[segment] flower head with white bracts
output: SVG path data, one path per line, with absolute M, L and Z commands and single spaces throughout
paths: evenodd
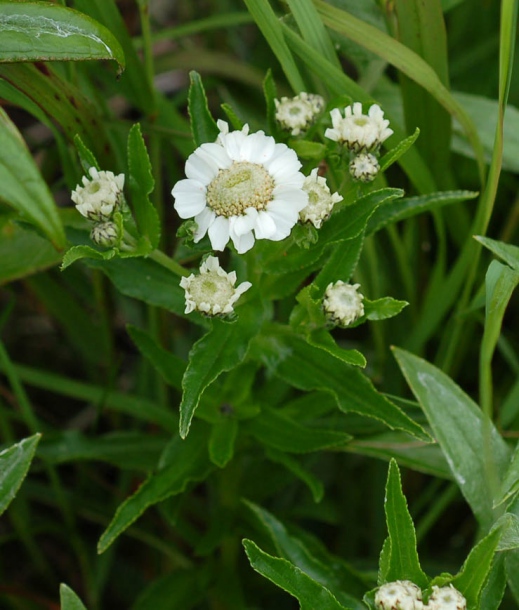
M 370 153 L 360 153 L 353 158 L 350 162 L 349 167 L 350 174 L 355 180 L 367 183 L 371 182 L 374 180 L 380 169 L 379 163 L 376 157 Z
M 290 132 L 292 136 L 297 136 L 307 129 L 313 122 L 315 118 L 322 110 L 324 106 L 324 100 L 320 95 L 303 92 L 292 98 L 282 97 L 281 100 L 275 99 L 276 112 L 275 116 L 281 127 Z
M 384 119 L 384 113 L 378 105 L 374 104 L 370 107 L 367 115 L 363 113 L 362 104 L 357 102 L 350 106 L 346 107 L 344 118 L 339 108 L 335 108 L 330 112 L 333 128 L 328 128 L 325 132 L 325 137 L 343 144 L 351 151 L 355 153 L 366 152 L 377 152 L 380 146 L 393 132 L 389 127 L 389 120 Z
M 378 609 L 383 610 L 422 610 L 424 607 L 422 601 L 422 596 L 420 588 L 410 581 L 405 580 L 401 581 L 400 580 L 388 583 L 381 586 L 378 590 L 375 597 L 375 604 Z
M 433 586 L 433 591 L 426 606 L 424 606 L 424 610 L 466 610 L 467 604 L 465 597 L 456 589 L 451 585 L 443 587 Z
M 308 203 L 308 195 L 303 189 L 304 175 L 299 171 L 301 165 L 295 152 L 261 131 L 251 134 L 247 124 L 240 130 L 230 132 L 226 122 L 218 121 L 219 133 L 216 142 L 202 144 L 187 159 L 185 170 L 187 178 L 177 182 L 172 191 L 175 200 L 174 207 L 182 219 L 194 218 L 198 226 L 194 238 L 195 243 L 199 241 L 208 233 L 212 248 L 221 251 L 231 239 L 238 253 L 244 253 L 251 249 L 256 239 L 279 241 L 287 237 L 298 220 L 299 213 Z
M 83 186 L 78 185 L 71 195 L 72 200 L 81 214 L 92 221 L 99 222 L 110 220 L 120 203 L 125 179 L 125 174 L 114 175 L 112 171 L 99 171 L 94 167 L 90 167 L 88 171 L 90 179 L 85 176 L 82 179 Z
M 299 217 L 301 222 L 311 222 L 318 230 L 322 224 L 330 215 L 335 203 L 342 201 L 343 197 L 337 193 L 332 194 L 324 177 L 318 175 L 318 168 L 315 168 L 305 180 L 302 188 L 308 193 L 308 205 L 299 212 Z
M 230 314 L 234 311 L 233 304 L 253 285 L 249 282 L 243 282 L 235 288 L 236 275 L 234 271 L 227 273 L 220 265 L 217 257 L 209 256 L 200 267 L 200 274 L 181 278 L 180 285 L 185 291 L 186 306 L 185 311 L 186 315 L 196 310 L 208 316 L 220 316 Z
M 329 284 L 326 289 L 323 300 L 323 309 L 328 318 L 334 323 L 345 328 L 354 322 L 364 314 L 364 307 L 362 302 L 365 297 L 357 291 L 361 284 L 349 284 L 339 280 L 339 281 Z

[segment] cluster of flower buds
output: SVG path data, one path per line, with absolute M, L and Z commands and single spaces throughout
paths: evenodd
M 466 610 L 467 604 L 465 597 L 456 589 L 451 585 L 441 587 L 433 586 L 427 604 L 424 604 L 422 600 L 422 593 L 419 587 L 410 581 L 404 580 L 399 580 L 394 582 L 386 583 L 379 588 L 375 596 L 375 605 L 380 610 Z
M 325 132 L 326 137 L 343 145 L 350 153 L 351 158 L 349 168 L 351 176 L 356 180 L 364 182 L 370 182 L 374 180 L 380 168 L 378 160 L 378 156 L 381 144 L 394 132 L 389 127 L 389 120 L 384 119 L 384 113 L 376 103 L 370 106 L 367 115 L 363 113 L 362 103 L 357 102 L 350 106 L 346 107 L 343 115 L 338 108 L 331 110 L 332 128 L 328 128 Z
M 80 213 L 94 223 L 90 236 L 93 242 L 104 247 L 111 247 L 117 243 L 120 237 L 117 225 L 113 220 L 115 212 L 120 208 L 122 202 L 125 174 L 114 175 L 112 171 L 99 171 L 94 167 L 90 167 L 88 171 L 90 178 L 83 176 L 82 185 L 78 185 L 71 195 L 72 199 Z
M 320 95 L 303 92 L 292 98 L 282 97 L 281 100 L 275 99 L 276 112 L 275 116 L 281 127 L 289 132 L 294 136 L 298 136 L 309 128 L 317 116 L 324 108 L 324 100 Z

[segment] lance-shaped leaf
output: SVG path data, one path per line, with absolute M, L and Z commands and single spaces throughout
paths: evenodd
M 0 514 L 2 514 L 16 495 L 28 471 L 41 435 L 36 434 L 0 452 Z
M 190 71 L 190 85 L 188 101 L 188 107 L 191 123 L 191 128 L 194 141 L 197 147 L 206 142 L 214 142 L 219 132 L 217 125 L 209 110 L 207 99 L 200 75 L 195 71 Z
M 316 608 L 320 610 L 347 610 L 346 606 L 341 605 L 329 590 L 290 562 L 284 559 L 271 556 L 260 549 L 253 541 L 245 539 L 243 543 L 245 551 L 253 569 L 296 598 L 300 602 L 301 610 L 312 610 Z
M 407 506 L 407 502 L 402 490 L 400 474 L 396 461 L 391 459 L 389 469 L 384 502 L 389 539 L 387 562 L 387 570 L 384 576 L 388 582 L 399 580 L 410 580 L 420 587 L 426 587 L 429 580 L 420 565 L 416 545 L 416 536 L 413 522 Z
M 2 186 L 0 198 L 20 213 L 24 219 L 35 225 L 58 248 L 63 248 L 65 244 L 65 236 L 62 224 L 55 204 L 51 194 L 36 165 L 22 137 L 5 112 L 0 107 L 0 139 L 2 143 L 0 150 L 0 182 Z
M 119 72 L 124 69 L 124 54 L 118 42 L 108 29 L 89 17 L 75 10 L 60 5 L 43 2 L 1 2 L 0 7 L 0 30 L 2 34 L 0 41 L 0 62 L 72 61 L 89 60 L 115 60 L 119 66 Z
M 87 610 L 86 608 L 80 599 L 74 592 L 74 591 L 64 584 L 60 584 L 60 596 L 61 610 Z
M 452 473 L 464 496 L 484 529 L 488 529 L 493 521 L 493 496 L 489 480 L 483 428 L 484 415 L 477 405 L 444 373 L 429 363 L 403 350 L 394 348 L 395 357 L 414 394 L 425 413 L 435 436 L 445 455 Z M 504 472 L 509 462 L 509 449 L 492 422 L 486 421 L 491 450 L 497 472 Z

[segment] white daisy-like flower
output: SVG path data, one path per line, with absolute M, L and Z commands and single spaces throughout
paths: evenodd
M 381 586 L 378 590 L 375 597 L 375 605 L 381 610 L 422 610 L 424 607 L 422 601 L 422 596 L 420 588 L 411 581 L 404 580 L 402 581 L 397 581 L 388 583 Z
M 349 284 L 340 280 L 329 284 L 326 289 L 323 300 L 323 308 L 328 318 L 336 324 L 345 327 L 351 324 L 364 314 L 363 295 L 357 291 L 361 284 Z
M 363 152 L 376 152 L 380 146 L 393 132 L 388 126 L 390 121 L 384 118 L 384 113 L 378 105 L 372 104 L 366 116 L 363 112 L 361 103 L 357 102 L 350 106 L 346 107 L 344 118 L 339 108 L 335 108 L 330 112 L 333 128 L 328 128 L 325 132 L 325 137 L 343 144 L 350 150 L 356 153 Z
M 105 221 L 107 222 L 96 223 L 92 229 L 90 236 L 93 242 L 100 246 L 107 247 L 115 246 L 119 239 L 119 231 L 117 225 L 111 221 Z
M 198 226 L 193 241 L 198 242 L 208 233 L 213 249 L 222 251 L 231 238 L 238 253 L 247 252 L 254 244 L 255 239 L 266 239 L 279 241 L 287 237 L 298 220 L 300 210 L 308 203 L 308 195 L 303 189 L 304 175 L 299 171 L 301 165 L 294 151 L 260 131 L 249 135 L 248 124 L 240 131 L 229 132 L 227 122 L 217 121 L 220 132 L 216 142 L 202 144 L 187 159 L 185 170 L 187 178 L 177 182 L 172 191 L 175 201 L 174 206 L 181 219 L 193 218 Z
M 220 265 L 217 257 L 209 256 L 200 267 L 200 274 L 181 278 L 180 285 L 185 291 L 186 306 L 185 311 L 186 315 L 196 310 L 208 316 L 225 315 L 234 312 L 233 304 L 253 285 L 249 282 L 243 282 L 235 288 L 236 275 L 234 271 L 227 273 Z
M 433 586 L 433 591 L 426 606 L 424 606 L 424 610 L 466 610 L 467 604 L 465 597 L 451 584 L 451 585 L 443 587 Z
M 110 220 L 120 201 L 125 179 L 125 174 L 114 175 L 112 171 L 99 171 L 94 167 L 90 167 L 88 171 L 90 179 L 85 176 L 82 179 L 83 186 L 77 185 L 76 189 L 72 192 L 71 197 L 79 212 L 84 216 L 93 221 L 99 222 Z
M 356 180 L 368 183 L 374 180 L 380 169 L 379 163 L 376 157 L 370 153 L 360 153 L 351 160 L 349 166 L 349 170 L 352 177 Z
M 322 110 L 324 106 L 324 100 L 320 95 L 303 92 L 292 98 L 282 97 L 281 100 L 275 99 L 276 112 L 275 117 L 283 129 L 290 131 L 291 135 L 297 136 L 311 125 L 315 118 Z
M 314 168 L 305 180 L 302 188 L 308 193 L 308 205 L 300 211 L 299 216 L 301 222 L 311 222 L 318 230 L 322 224 L 330 215 L 335 203 L 342 201 L 343 197 L 337 193 L 332 194 L 324 177 L 318 175 L 318 168 Z

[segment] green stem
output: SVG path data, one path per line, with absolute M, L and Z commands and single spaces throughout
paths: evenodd
M 160 250 L 155 250 L 149 254 L 148 257 L 164 267 L 168 269 L 174 273 L 179 276 L 188 276 L 191 272 L 178 263 L 173 259 L 169 257 Z

